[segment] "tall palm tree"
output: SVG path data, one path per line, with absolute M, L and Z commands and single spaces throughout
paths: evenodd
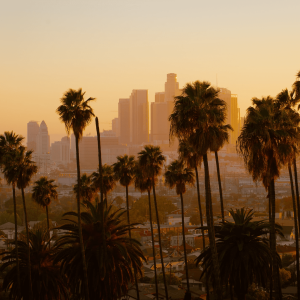
M 182 228 L 184 254 L 186 274 L 187 286 L 187 294 L 191 299 L 190 291 L 188 271 L 187 255 L 186 250 L 185 230 L 184 219 L 184 208 L 183 195 L 186 191 L 186 184 L 190 185 L 194 185 L 195 178 L 192 169 L 186 168 L 182 162 L 175 160 L 168 167 L 167 165 L 167 170 L 164 175 L 165 177 L 165 184 L 171 188 L 176 187 L 176 191 L 177 195 L 180 195 L 181 203 Z
M 260 221 L 253 221 L 254 212 L 252 210 L 248 211 L 243 208 L 235 211 L 230 210 L 230 214 L 232 215 L 234 222 L 222 221 L 220 225 L 216 227 L 216 233 L 218 253 L 220 262 L 221 283 L 226 285 L 229 280 L 230 287 L 233 287 L 238 300 L 244 300 L 250 285 L 254 282 L 262 287 L 266 287 L 267 283 L 270 278 L 270 270 L 269 266 L 272 262 L 272 253 L 269 246 L 268 240 L 265 235 L 270 232 L 270 224 L 264 220 Z M 209 279 L 214 280 L 213 274 L 214 270 L 212 264 L 212 252 L 209 246 L 196 260 L 197 266 L 200 262 L 205 266 L 201 276 L 206 275 Z M 278 225 L 276 229 L 279 234 L 281 229 Z
M 107 209 L 103 202 L 94 204 L 86 202 L 87 212 L 82 212 L 83 232 L 86 255 L 88 266 L 88 273 L 90 294 L 92 299 L 109 299 L 116 300 L 128 292 L 128 284 L 134 280 L 134 271 L 142 276 L 142 264 L 145 258 L 140 248 L 140 243 L 134 239 L 128 237 L 128 231 L 133 228 L 135 224 L 124 224 L 122 221 L 122 215 L 127 212 L 121 210 L 113 211 L 113 206 L 108 205 Z M 59 227 L 69 233 L 59 238 L 56 244 L 58 251 L 55 261 L 61 265 L 62 272 L 67 275 L 73 295 L 77 295 L 82 299 L 84 295 L 80 285 L 83 280 L 82 272 L 77 271 L 81 269 L 82 261 L 79 244 L 78 223 L 71 221 Z M 102 223 L 104 226 L 105 230 L 105 245 L 102 241 Z M 77 216 L 75 212 L 65 213 L 65 216 Z
M 24 193 L 25 188 L 29 186 L 32 177 L 36 174 L 38 169 L 34 161 L 32 161 L 32 151 L 26 151 L 25 147 L 20 146 L 17 151 L 16 163 L 17 165 L 17 187 L 21 190 L 23 206 L 25 220 L 24 220 L 26 232 L 26 237 L 28 248 L 28 267 L 30 290 L 30 297 L 31 299 L 33 294 L 32 291 L 31 268 L 30 243 L 27 212 L 25 198 L 25 191 Z
M 114 188 L 116 184 L 116 182 L 114 174 L 113 167 L 109 165 L 105 164 L 102 167 L 102 174 L 103 186 L 103 190 L 104 198 L 107 199 L 107 194 L 111 192 Z M 99 168 L 98 167 L 98 172 L 93 172 L 91 176 L 92 178 L 92 182 L 95 190 L 99 191 L 101 189 Z
M 214 140 L 213 138 L 214 143 L 210 149 L 215 153 L 215 157 L 217 169 L 218 182 L 219 188 L 220 201 L 221 209 L 222 221 L 224 222 L 225 221 L 224 210 L 223 196 L 222 189 L 220 171 L 219 164 L 218 153 L 229 140 L 229 130 L 233 130 L 233 129 L 230 124 L 223 125 L 225 124 L 222 124 L 218 126 L 217 130 L 215 130 L 215 135 Z
M 151 197 L 150 192 L 151 194 L 152 184 L 152 178 L 148 176 L 150 175 L 145 173 L 139 163 L 136 164 L 135 173 L 135 179 L 134 177 L 135 183 L 135 188 L 141 191 L 141 193 L 146 192 L 147 190 L 148 197 L 149 211 L 150 227 L 151 233 L 152 249 L 153 255 L 154 269 L 155 279 L 156 295 L 156 299 L 158 299 L 158 282 L 157 278 L 156 261 L 155 244 L 153 228 L 152 217 Z
M 290 177 L 291 190 L 293 202 L 294 215 L 295 229 L 296 251 L 297 269 L 297 288 L 300 292 L 300 268 L 298 260 L 299 260 L 299 240 L 298 242 L 299 230 L 298 226 L 300 223 L 300 211 L 299 194 L 297 173 L 296 158 L 297 151 L 293 151 L 288 164 L 288 168 Z M 299 130 L 298 126 L 300 122 L 300 115 L 294 108 L 300 101 L 300 97 L 298 100 L 296 96 L 297 92 L 294 88 L 290 93 L 287 89 L 285 89 L 277 95 L 275 102 L 276 107 L 278 110 L 282 110 L 289 115 L 290 120 L 295 127 Z M 291 164 L 293 164 L 294 168 L 295 181 L 296 195 L 296 200 L 295 196 Z M 298 150 L 299 141 L 295 140 L 295 144 L 294 148 Z M 298 216 L 298 222 L 296 221 Z
M 95 98 L 89 98 L 85 101 L 84 98 L 85 92 L 82 92 L 82 88 L 77 90 L 69 89 L 65 93 L 61 99 L 61 105 L 57 108 L 56 112 L 58 113 L 60 119 L 65 125 L 66 130 L 68 134 L 73 131 L 75 137 L 76 151 L 77 177 L 78 188 L 77 195 L 77 209 L 78 215 L 79 237 L 81 252 L 83 272 L 85 278 L 84 283 L 85 294 L 86 300 L 89 300 L 89 292 L 87 272 L 84 247 L 82 236 L 80 205 L 80 194 L 81 196 L 80 187 L 80 172 L 79 149 L 79 141 L 83 134 L 83 132 L 86 127 L 91 121 L 94 116 L 93 110 L 90 105 L 90 101 L 95 100 Z
M 116 180 L 118 180 L 122 186 L 126 187 L 126 194 L 127 214 L 127 223 L 130 224 L 129 204 L 128 191 L 128 187 L 133 183 L 134 179 L 136 162 L 134 156 L 130 156 L 126 155 L 117 157 L 117 162 L 113 164 L 113 169 L 115 176 Z M 136 287 L 137 297 L 139 300 L 139 291 L 138 286 L 137 275 L 135 271 L 134 272 L 135 281 Z M 131 228 L 129 228 L 129 237 L 131 240 Z M 103 190 L 104 192 L 104 187 Z
M 47 223 L 47 227 L 49 236 L 50 238 L 50 232 L 49 215 L 48 208 L 51 203 L 51 200 L 57 200 L 58 196 L 57 189 L 56 191 L 57 186 L 53 184 L 55 180 L 48 180 L 47 177 L 43 176 L 40 179 L 35 182 L 35 186 L 33 188 L 32 197 L 35 202 L 41 206 L 46 209 Z
M 79 190 L 78 188 L 78 183 L 74 185 L 73 190 L 76 196 L 77 196 L 78 189 L 79 191 L 80 191 L 80 198 L 81 198 L 83 202 L 91 202 L 96 193 L 96 192 L 93 185 L 92 178 L 93 177 L 89 176 L 85 173 L 81 175 L 80 182 L 80 188 Z
M 203 158 L 205 177 L 205 191 L 207 224 L 210 246 L 212 253 L 215 281 L 214 298 L 222 300 L 222 291 L 217 250 L 215 243 L 215 239 L 210 181 L 207 153 L 210 151 L 217 151 L 217 145 L 221 144 L 220 139 L 223 135 L 224 131 L 230 129 L 230 126 L 225 124 L 226 118 L 226 102 L 218 98 L 219 90 L 212 87 L 209 82 L 204 82 L 197 81 L 186 85 L 183 89 L 182 95 L 175 97 L 175 103 L 173 111 L 169 118 L 170 122 L 170 138 L 175 136 L 180 139 L 188 139 L 195 149 Z
M 197 152 L 189 142 L 188 140 L 182 140 L 179 142 L 179 146 L 178 150 L 179 154 L 179 159 L 187 164 L 187 167 L 191 168 L 195 170 L 196 177 L 197 191 L 198 202 L 198 206 L 200 217 L 200 224 L 202 228 L 202 233 L 203 251 L 206 247 L 205 242 L 205 232 L 203 226 L 203 219 L 202 208 L 200 198 L 200 187 L 199 183 L 198 166 L 201 167 L 202 160 L 202 156 Z M 209 289 L 208 282 L 206 279 L 205 284 L 206 282 L 206 287 L 208 298 L 209 296 Z
M 24 138 L 21 136 L 17 135 L 13 132 L 4 132 L 4 134 L 0 136 L 0 167 L 2 170 L 7 183 L 12 185 L 13 197 L 14 210 L 15 230 L 15 244 L 17 244 L 18 237 L 17 226 L 17 219 L 16 198 L 15 191 L 17 179 L 17 174 L 15 168 L 15 159 L 17 149 L 20 147 L 22 142 Z M 17 282 L 18 290 L 22 289 L 21 288 L 19 263 L 18 248 L 16 248 L 16 256 L 17 278 Z
M 48 300 L 54 300 L 58 299 L 65 300 L 69 299 L 69 296 L 67 284 L 65 276 L 60 271 L 59 266 L 54 264 L 53 260 L 56 253 L 56 249 L 49 249 L 50 240 L 47 233 L 39 230 L 35 232 L 29 231 L 30 243 L 31 267 L 33 290 L 33 300 L 47 299 Z M 29 281 L 27 269 L 28 267 L 28 244 L 22 240 L 18 240 L 15 248 L 10 251 L 5 251 L 2 259 L 3 263 L 0 269 L 2 271 L 7 270 L 3 282 L 3 289 L 8 290 L 10 299 L 24 299 L 28 299 L 29 289 Z M 15 262 L 17 248 L 20 262 L 21 276 L 21 289 L 18 288 L 17 279 L 17 272 Z M 22 296 L 19 298 L 18 294 Z
M 253 106 L 248 108 L 243 128 L 238 139 L 237 148 L 238 152 L 242 155 L 246 166 L 254 181 L 261 181 L 268 191 L 272 216 L 270 220 L 271 225 L 270 240 L 273 257 L 273 268 L 276 294 L 280 299 L 282 298 L 280 285 L 279 270 L 278 266 L 279 262 L 276 255 L 275 211 L 275 180 L 279 177 L 281 168 L 290 161 L 290 157 L 295 153 L 295 141 L 299 140 L 299 134 L 290 117 L 290 112 L 286 110 L 279 110 L 276 102 L 270 97 L 260 99 L 254 98 L 252 100 Z
M 160 224 L 157 203 L 156 199 L 155 184 L 157 178 L 160 174 L 165 161 L 165 157 L 162 154 L 160 147 L 150 145 L 146 145 L 142 151 L 138 155 L 139 164 L 143 169 L 146 174 L 152 179 L 152 185 L 154 201 L 155 209 L 157 220 L 159 243 L 160 253 L 162 268 L 166 299 L 168 299 L 168 292 L 165 273 L 164 263 L 163 256 L 161 239 Z

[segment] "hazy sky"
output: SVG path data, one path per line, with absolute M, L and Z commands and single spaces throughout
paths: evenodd
M 26 125 L 29 120 L 45 121 L 52 136 L 51 143 L 64 133 L 64 126 L 59 121 L 55 111 L 64 92 L 70 88 L 76 89 L 81 87 L 86 91 L 86 95 L 96 97 L 97 101 L 92 104 L 100 120 L 102 129 L 110 129 L 111 119 L 117 116 L 117 104 L 119 98 L 129 97 L 132 89 L 149 88 L 149 101 L 154 101 L 154 92 L 163 91 L 167 73 L 176 73 L 181 88 L 186 82 L 197 80 L 208 80 L 215 84 L 217 75 L 219 87 L 225 87 L 238 95 L 242 116 L 250 103 L 251 98 L 269 95 L 274 96 L 284 88 L 290 88 L 295 79 L 296 72 L 300 70 L 300 22 L 299 18 L 300 0 L 240 0 L 236 1 L 226 0 L 205 1 L 199 0 L 170 1 L 166 0 L 42 0 L 35 1 L 25 0 L 0 0 L 0 98 L 1 104 L 0 133 L 6 130 L 13 130 L 20 134 L 26 135 Z M 95 133 L 94 122 L 85 132 Z

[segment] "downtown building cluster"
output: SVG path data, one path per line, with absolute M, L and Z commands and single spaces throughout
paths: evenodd
M 154 102 L 149 102 L 147 89 L 133 89 L 128 98 L 120 98 L 118 104 L 118 117 L 112 120 L 112 130 L 102 130 L 101 135 L 102 159 L 103 164 L 112 164 L 116 162 L 117 156 L 128 154 L 129 155 L 136 155 L 147 144 L 152 144 L 161 147 L 168 163 L 177 157 L 177 150 L 178 144 L 175 140 L 170 143 L 169 138 L 170 124 L 169 117 L 173 110 L 174 104 L 174 97 L 181 95 L 182 91 L 177 80 L 177 74 L 173 73 L 168 73 L 164 87 L 164 91 L 156 92 Z M 39 168 L 41 173 L 46 173 L 60 165 L 68 166 L 71 162 L 75 160 L 75 139 L 73 134 L 69 137 L 65 136 L 59 141 L 55 141 L 50 145 L 50 137 L 46 123 L 43 120 L 40 125 L 34 121 L 30 121 L 27 125 L 27 147 L 34 151 L 33 156 Z M 220 88 L 219 97 L 227 103 L 227 123 L 233 127 L 233 132 L 230 133 L 230 139 L 229 144 L 224 147 L 223 152 L 230 153 L 234 153 L 236 141 L 243 123 L 243 118 L 240 117 L 240 110 L 238 106 L 238 97 L 229 90 L 225 88 Z M 98 158 L 97 137 L 88 135 L 82 137 L 79 144 L 80 160 L 84 171 L 94 171 L 98 166 Z

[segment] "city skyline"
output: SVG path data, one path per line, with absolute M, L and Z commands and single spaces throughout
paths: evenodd
M 81 86 L 87 97 L 96 97 L 97 101 L 93 105 L 96 114 L 99 118 L 101 129 L 110 129 L 111 120 L 117 117 L 117 107 L 119 98 L 128 97 L 133 89 L 148 89 L 149 103 L 154 102 L 156 92 L 162 90 L 166 73 L 177 73 L 181 89 L 185 83 L 197 80 L 208 80 L 214 85 L 222 86 L 239 95 L 239 103 L 243 117 L 252 97 L 274 96 L 285 88 L 290 88 L 290 82 L 294 82 L 297 69 L 295 65 L 300 51 L 300 40 L 293 38 L 297 36 L 299 1 L 291 1 L 284 3 L 277 1 L 271 1 L 245 3 L 216 1 L 204 4 L 200 1 L 187 1 L 184 6 L 180 1 L 163 1 L 158 4 L 154 1 L 133 1 L 128 2 L 114 1 L 101 4 L 94 1 L 88 3 L 81 1 L 64 2 L 18 1 L 1 3 L 0 28 L 6 28 L 2 36 L 1 90 L 2 107 L 4 111 L 11 112 L 10 103 L 14 103 L 14 119 L 7 113 L 0 118 L 0 127 L 2 131 L 12 130 L 26 136 L 26 125 L 29 120 L 41 121 L 45 119 L 51 131 L 51 135 L 57 135 L 56 141 L 65 135 L 64 125 L 58 121 L 55 111 L 64 92 L 70 88 L 77 89 Z M 95 134 L 95 126 L 93 122 L 85 132 Z M 292 47 L 284 47 L 282 41 L 293 40 Z M 188 16 L 185 22 L 181 22 L 181 16 Z

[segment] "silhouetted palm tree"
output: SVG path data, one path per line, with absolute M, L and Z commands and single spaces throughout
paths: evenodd
M 208 163 L 207 152 L 212 151 L 216 151 L 217 146 L 221 144 L 220 141 L 224 141 L 223 134 L 231 128 L 230 125 L 225 125 L 226 117 L 226 102 L 218 98 L 219 90 L 212 87 L 209 82 L 202 82 L 197 81 L 186 85 L 183 89 L 182 95 L 175 97 L 175 103 L 173 111 L 169 119 L 171 123 L 170 128 L 170 138 L 176 136 L 180 140 L 188 139 L 191 144 L 198 153 L 203 157 L 205 176 L 206 208 L 207 225 L 210 244 L 212 251 L 215 281 L 215 286 L 214 293 L 215 299 L 222 299 L 222 289 L 220 281 L 219 267 L 217 250 L 215 244 L 215 238 L 213 220 L 212 200 L 211 195 L 210 181 Z
M 84 283 L 86 300 L 89 300 L 89 292 L 88 283 L 87 272 L 84 247 L 82 238 L 80 204 L 80 172 L 79 149 L 79 141 L 83 134 L 83 132 L 86 127 L 91 121 L 93 116 L 94 116 L 93 109 L 90 107 L 89 102 L 96 99 L 91 97 L 86 100 L 84 100 L 85 91 L 83 94 L 82 89 L 77 90 L 69 89 L 63 96 L 61 99 L 61 104 L 56 111 L 59 115 L 60 120 L 65 124 L 65 127 L 68 134 L 73 131 L 75 137 L 76 149 L 77 177 L 78 188 L 77 195 L 78 227 L 79 225 L 79 237 L 81 248 L 84 278 L 85 278 Z
M 138 155 L 139 164 L 143 169 L 143 170 L 152 180 L 152 185 L 154 201 L 155 208 L 157 220 L 158 233 L 159 241 L 160 254 L 162 266 L 163 278 L 164 282 L 165 292 L 166 299 L 168 299 L 168 292 L 166 280 L 164 264 L 161 239 L 160 224 L 157 203 L 156 198 L 155 187 L 155 183 L 157 178 L 160 174 L 164 163 L 165 162 L 165 158 L 162 154 L 160 147 L 150 145 L 146 145 L 142 151 Z
M 260 99 L 254 98 L 252 100 L 253 106 L 248 108 L 245 122 L 238 140 L 238 151 L 243 157 L 246 166 L 254 181 L 261 181 L 267 190 L 270 201 L 272 215 L 270 219 L 271 226 L 270 239 L 271 248 L 273 255 L 273 268 L 276 294 L 280 299 L 282 298 L 281 291 L 278 265 L 279 265 L 276 254 L 275 214 L 275 180 L 279 177 L 281 168 L 290 161 L 290 157 L 295 151 L 295 141 L 299 139 L 299 133 L 291 120 L 289 111 L 283 110 L 279 110 L 275 101 L 270 97 Z
M 135 173 L 135 188 L 141 191 L 141 193 L 147 191 L 148 196 L 149 210 L 150 227 L 151 233 L 152 249 L 153 255 L 154 269 L 155 279 L 156 295 L 156 299 L 158 299 L 158 284 L 157 277 L 156 262 L 155 243 L 153 229 L 152 216 L 151 197 L 150 192 L 151 194 L 152 184 L 152 178 L 148 176 L 150 175 L 143 172 L 143 168 L 139 164 L 136 164 Z
M 55 180 L 48 180 L 47 177 L 43 176 L 40 179 L 35 182 L 35 186 L 33 188 L 32 197 L 36 203 L 46 209 L 47 223 L 47 227 L 50 238 L 50 233 L 49 216 L 48 207 L 51 203 L 51 200 L 57 200 L 58 196 L 57 189 L 56 191 L 57 186 L 53 184 Z
M 264 220 L 260 221 L 253 221 L 253 210 L 247 211 L 243 208 L 235 211 L 230 210 L 230 213 L 233 218 L 234 222 L 222 221 L 220 226 L 216 226 L 216 242 L 220 263 L 220 272 L 222 284 L 227 284 L 228 280 L 231 287 L 233 286 L 238 300 L 244 300 L 250 285 L 254 282 L 262 287 L 266 287 L 267 283 L 270 278 L 270 270 L 269 266 L 272 262 L 272 253 L 269 246 L 268 239 L 264 236 L 270 232 L 270 224 Z M 214 270 L 212 264 L 212 252 L 210 247 L 200 254 L 196 261 L 197 265 L 202 262 L 205 267 L 201 276 L 206 275 L 207 278 L 214 280 Z M 277 232 L 280 233 L 280 226 L 277 226 Z M 277 252 L 275 256 L 279 257 Z
M 30 288 L 31 293 L 30 294 L 30 298 L 32 298 L 32 287 L 31 272 L 30 249 L 29 245 L 30 241 L 28 225 L 28 221 L 26 205 L 25 198 L 25 191 L 24 193 L 25 188 L 29 186 L 32 177 L 36 174 L 38 169 L 34 161 L 32 161 L 32 151 L 26 151 L 25 147 L 20 146 L 17 152 L 16 162 L 17 166 L 17 186 L 21 191 L 23 204 L 24 216 L 25 220 L 24 221 L 25 225 L 27 242 L 28 248 L 28 267 Z
M 17 217 L 15 188 L 16 188 L 17 177 L 15 161 L 17 153 L 16 154 L 17 149 L 21 146 L 22 140 L 25 139 L 21 136 L 17 135 L 13 132 L 4 132 L 4 134 L 0 136 L 0 167 L 2 170 L 7 183 L 12 185 L 13 195 L 14 212 L 15 228 L 15 244 L 17 244 L 18 237 L 17 226 Z M 17 277 L 17 282 L 18 290 L 22 289 L 21 288 L 20 283 L 20 274 L 18 254 L 18 248 L 16 248 L 16 255 Z
M 184 208 L 183 195 L 186 191 L 186 185 L 193 185 L 195 180 L 194 178 L 194 174 L 190 168 L 186 168 L 182 162 L 175 160 L 167 167 L 167 171 L 165 173 L 165 184 L 171 188 L 176 187 L 176 191 L 177 195 L 180 195 L 181 203 L 182 226 L 183 242 L 184 254 L 186 274 L 187 286 L 187 293 L 190 299 L 191 298 L 190 291 L 189 281 L 188 268 L 186 248 L 185 232 L 184 217 Z
M 93 177 L 89 176 L 85 173 L 81 175 L 80 182 L 80 189 L 79 189 L 78 188 L 78 183 L 74 185 L 73 190 L 76 196 L 77 196 L 77 194 L 78 190 L 80 190 L 80 198 L 81 198 L 83 202 L 91 202 L 96 193 L 96 192 L 93 185 L 92 178 Z
M 118 180 L 122 186 L 126 187 L 126 194 L 127 214 L 127 223 L 130 224 L 129 204 L 128 193 L 128 187 L 132 184 L 134 180 L 135 170 L 135 166 L 136 164 L 134 156 L 130 156 L 126 155 L 117 157 L 117 162 L 113 164 L 113 169 L 115 176 L 116 180 Z M 134 271 L 135 282 L 136 286 L 137 297 L 139 300 L 139 294 L 137 276 L 136 272 Z M 128 231 L 129 235 L 130 240 L 131 238 L 131 230 L 130 226 Z M 103 189 L 104 191 L 104 186 Z
M 38 300 L 42 299 L 53 300 L 61 299 L 64 300 L 69 299 L 69 295 L 65 277 L 60 271 L 58 265 L 54 265 L 53 262 L 54 255 L 56 254 L 55 249 L 49 249 L 48 244 L 50 243 L 47 232 L 38 231 L 34 232 L 29 232 L 29 240 L 31 260 L 31 265 L 32 283 L 34 287 L 32 300 Z M 28 274 L 28 244 L 21 240 L 19 240 L 16 247 L 9 251 L 3 252 L 4 256 L 2 258 L 3 263 L 0 269 L 2 271 L 6 270 L 7 272 L 3 281 L 3 289 L 8 290 L 10 299 L 27 299 L 30 292 L 30 284 Z M 20 261 L 21 289 L 18 288 L 17 281 L 17 272 L 15 263 L 16 255 L 16 249 L 18 249 L 18 256 Z M 22 298 L 17 297 L 19 293 Z
M 125 213 L 125 210 L 118 210 L 113 212 L 113 206 L 108 205 L 107 209 L 104 203 L 104 221 L 102 210 L 101 203 L 94 204 L 87 202 L 86 205 L 89 211 L 81 213 L 82 224 L 85 247 L 90 293 L 92 299 L 118 299 L 122 296 L 127 293 L 129 283 L 134 281 L 134 272 L 142 274 L 142 264 L 145 259 L 140 247 L 140 243 L 132 238 L 128 237 L 128 231 L 133 228 L 135 224 L 124 224 L 121 217 Z M 58 250 L 58 254 L 54 261 L 61 264 L 61 270 L 68 278 L 73 294 L 83 298 L 84 296 L 81 286 L 83 279 L 82 271 L 83 267 L 79 243 L 78 224 L 75 220 L 59 227 L 59 229 L 66 230 L 67 234 L 58 239 L 56 246 Z M 102 224 L 104 223 L 106 244 L 102 243 Z M 64 216 L 77 216 L 76 212 L 69 212 Z
M 102 167 L 102 171 L 103 189 L 103 193 L 106 200 L 107 198 L 107 194 L 113 190 L 116 184 L 114 172 L 112 166 L 105 164 Z M 93 172 L 91 176 L 92 176 L 92 180 L 94 189 L 98 191 L 100 190 L 100 185 L 101 187 L 100 180 L 99 168 L 98 167 L 98 172 Z

